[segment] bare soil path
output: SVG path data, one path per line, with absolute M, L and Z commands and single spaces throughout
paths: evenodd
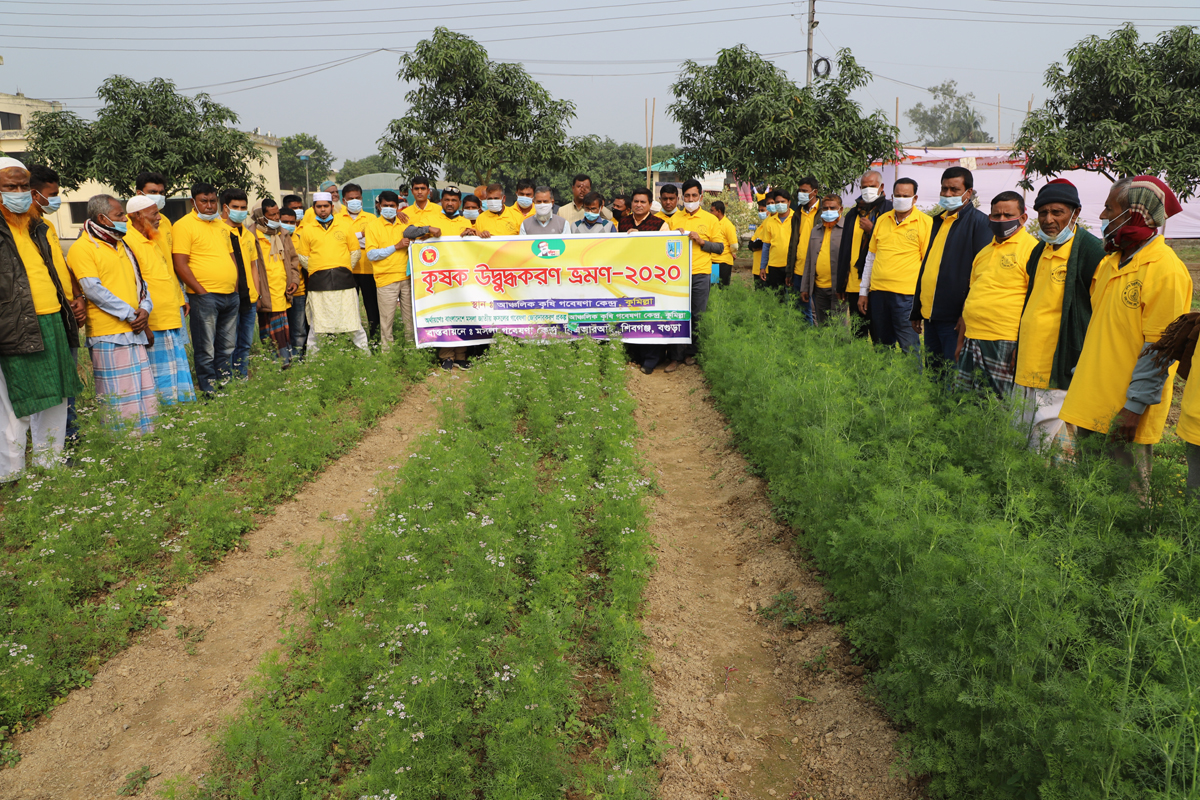
M 895 732 L 881 711 L 865 698 L 862 668 L 854 664 L 839 627 L 820 620 L 789 631 L 755 613 L 784 590 L 794 592 L 800 604 L 819 612 L 826 596 L 811 567 L 791 546 L 795 533 L 773 520 L 763 481 L 750 474 L 710 396 L 699 369 L 683 367 L 675 373 L 646 376 L 630 367 L 630 389 L 638 400 L 638 420 L 644 434 L 642 446 L 661 491 L 653 510 L 650 527 L 656 539 L 658 564 L 647 591 L 648 613 L 644 625 L 654 653 L 653 677 L 661 724 L 673 748 L 663 765 L 660 795 L 664 800 L 712 800 L 716 798 L 912 798 L 920 795 L 904 776 L 893 775 Z
M 419 434 L 432 427 L 437 417 L 435 403 L 461 383 L 457 370 L 450 375 L 439 374 L 411 388 L 401 403 L 375 426 L 354 449 L 336 461 L 292 499 L 280 505 L 221 562 L 174 599 L 166 629 L 148 632 L 135 644 L 103 666 L 89 688 L 75 691 L 39 726 L 14 742 L 23 757 L 17 767 L 0 771 L 0 796 L 8 800 L 51 800 L 116 798 L 127 774 L 146 766 L 159 777 L 148 784 L 141 795 L 151 797 L 161 781 L 178 774 L 194 776 L 207 770 L 212 748 L 211 735 L 224 719 L 240 709 L 243 684 L 268 651 L 276 647 L 292 591 L 303 587 L 307 572 L 303 551 L 336 540 L 343 520 L 363 510 L 373 498 L 377 481 L 415 448 Z

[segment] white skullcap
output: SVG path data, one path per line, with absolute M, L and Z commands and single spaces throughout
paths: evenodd
M 332 202 L 332 194 L 329 192 L 319 192 L 321 191 L 313 193 L 312 197 L 314 203 L 319 202 Z
M 149 197 L 144 195 L 136 195 L 128 201 L 126 208 L 127 213 L 132 214 L 150 207 L 157 205 L 155 201 Z
M 17 159 L 9 157 L 0 157 L 0 170 L 3 170 L 13 168 L 17 168 L 28 171 L 25 165 Z

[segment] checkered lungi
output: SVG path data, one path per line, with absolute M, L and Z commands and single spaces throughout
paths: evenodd
M 158 402 L 155 384 L 145 346 L 140 344 L 120 345 L 109 342 L 98 342 L 90 346 L 97 398 L 119 419 L 112 422 L 118 427 L 122 426 L 121 420 L 136 420 L 140 431 L 145 434 L 153 429 L 153 423 L 158 411 Z
M 271 342 L 278 352 L 290 347 L 290 329 L 286 310 L 277 313 L 259 312 L 258 317 L 260 336 L 262 340 Z
M 155 341 L 154 345 L 146 349 L 155 386 L 160 402 L 167 406 L 195 400 L 194 385 L 185 347 L 186 340 L 185 327 L 177 329 L 154 331 Z
M 1017 343 L 1013 341 L 983 341 L 967 338 L 957 363 L 956 387 L 963 390 L 978 391 L 993 390 L 1000 399 L 1005 399 L 1012 393 L 1015 377 L 1015 354 Z

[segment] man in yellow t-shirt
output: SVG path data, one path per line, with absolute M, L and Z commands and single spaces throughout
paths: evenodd
M 283 230 L 281 210 L 272 198 L 266 198 L 261 202 L 260 211 L 256 214 L 255 241 L 261 269 L 258 274 L 260 282 L 259 299 L 257 303 L 259 338 L 271 348 L 285 370 L 290 366 L 293 355 L 291 344 L 292 340 L 288 314 L 293 296 L 301 281 L 299 259 L 292 243 L 291 234 Z
M 801 298 L 801 284 L 814 228 L 820 228 L 817 221 L 820 210 L 820 184 L 814 176 L 807 176 L 800 181 L 796 195 L 796 208 L 791 223 L 791 229 L 783 243 L 787 252 L 783 278 L 784 285 L 790 287 L 795 303 L 810 324 L 814 323 L 813 311 L 811 302 L 803 302 Z M 778 199 L 778 203 L 782 206 L 790 200 L 786 194 Z
M 136 195 L 150 197 L 154 202 L 160 214 L 155 241 L 162 251 L 166 261 L 170 263 L 172 259 L 172 222 L 165 216 L 166 194 L 166 178 L 162 173 L 150 171 L 143 171 L 136 176 L 135 185 Z
M 16 480 L 24 470 L 27 438 L 31 433 L 34 461 L 38 466 L 50 467 L 57 461 L 65 444 L 68 398 L 76 396 L 81 387 L 68 343 L 78 340 L 77 320 L 70 312 L 69 282 L 61 280 L 50 252 L 47 226 L 33 206 L 29 172 L 19 160 L 0 156 L 0 192 L 4 192 L 0 213 L 0 285 L 7 287 L 4 305 L 0 305 L 0 425 L 8 434 L 0 438 L 0 483 Z
M 483 210 L 475 222 L 475 227 L 480 238 L 489 238 L 493 236 L 513 236 L 519 234 L 519 225 L 505 209 L 503 187 L 496 182 L 485 187 L 487 196 L 483 203 Z
M 306 310 L 307 292 L 306 281 L 307 259 L 301 259 L 297 253 L 298 268 L 297 285 L 290 298 L 291 302 L 287 312 L 291 349 L 293 360 L 302 361 L 304 357 L 307 334 Z M 296 232 L 299 223 L 303 216 L 303 210 L 299 206 L 299 198 L 294 195 L 288 195 L 283 198 L 283 204 L 280 210 L 280 223 L 282 234 L 289 237 L 294 253 L 298 239 Z
M 706 308 L 711 285 L 712 257 L 723 252 L 724 246 L 717 238 L 718 220 L 710 213 L 701 209 L 701 184 L 692 178 L 683 184 L 683 207 L 674 214 L 670 222 L 672 229 L 686 234 L 691 241 L 692 276 L 691 281 L 691 298 L 690 343 L 669 345 L 669 362 L 664 372 L 674 372 L 681 362 L 690 366 L 696 363 L 695 355 L 698 351 L 698 331 L 699 321 Z
M 127 202 L 128 227 L 124 239 L 133 255 L 152 302 L 148 325 L 153 338 L 146 351 L 159 402 L 168 405 L 192 401 L 195 395 L 187 354 L 182 319 L 188 308 L 176 276 L 163 255 L 158 243 L 159 224 L 163 218 L 153 197 L 138 194 Z
M 362 189 L 357 183 L 346 183 L 341 190 L 341 196 L 344 202 L 344 211 L 350 220 L 360 248 L 352 256 L 352 268 L 358 292 L 366 312 L 368 340 L 372 347 L 378 347 L 380 340 L 380 324 L 378 298 L 370 260 L 365 257 L 365 229 L 375 219 L 375 215 L 363 210 Z
M 410 226 L 398 220 L 400 197 L 393 191 L 382 191 L 378 197 L 380 216 L 367 227 L 365 234 L 365 256 L 372 262 L 374 276 L 377 286 L 378 307 L 381 329 L 381 349 L 388 352 L 394 340 L 393 328 L 396 311 L 399 304 L 405 340 L 410 345 L 415 342 L 413 323 L 411 284 L 407 250 L 412 242 L 404 233 Z M 424 227 L 425 236 L 437 237 L 441 235 L 441 229 L 435 226 Z
M 831 319 L 844 324 L 848 322 L 847 311 L 844 304 L 845 295 L 836 291 L 839 284 L 838 270 L 844 229 L 841 198 L 836 195 L 828 195 L 820 200 L 819 224 L 813 227 L 806 248 L 806 258 L 800 280 L 800 301 L 805 306 L 811 305 L 816 325 L 823 325 Z
M 351 267 L 351 256 L 360 249 L 349 216 L 334 214 L 332 193 L 316 192 L 313 196 L 313 220 L 302 225 L 298 230 L 297 255 L 306 260 L 308 273 L 306 308 L 309 332 L 307 350 L 314 353 L 320 348 L 321 337 L 350 333 L 354 345 L 365 351 L 369 350 L 367 335 L 362 325 L 356 285 Z
M 96 195 L 89 199 L 84 230 L 68 251 L 68 265 L 89 301 L 87 345 L 90 351 L 97 398 L 113 418 L 111 422 L 120 426 L 122 420 L 135 423 L 140 434 L 150 432 L 158 412 L 158 396 L 146 349 L 153 336 L 148 330 L 153 303 L 134 257 L 123 240 L 128 228 L 127 214 L 119 201 L 109 195 Z
M 717 218 L 719 225 L 717 238 L 724 246 L 724 252 L 713 257 L 714 269 L 714 274 L 717 278 L 720 286 L 724 287 L 730 285 L 735 256 L 739 248 L 738 232 L 735 226 L 726 214 L 726 207 L 723 201 L 717 200 L 711 204 L 710 212 Z
M 259 260 L 254 235 L 246 224 L 249 216 L 248 197 L 243 190 L 231 187 L 223 190 L 220 195 L 220 214 L 230 241 L 231 252 L 237 266 L 238 278 L 239 313 L 235 346 L 232 357 L 233 374 L 244 379 L 248 377 L 250 350 L 258 328 L 256 305 L 259 299 L 258 287 L 264 283 L 261 279 L 262 264 Z
M 1122 179 L 1112 186 L 1101 215 L 1108 255 L 1097 268 L 1092 287 L 1092 315 L 1079 359 L 1059 417 L 1077 426 L 1082 440 L 1104 437 L 1109 456 L 1136 471 L 1143 481 L 1148 478 L 1153 446 L 1161 439 L 1172 397 L 1173 366 L 1157 382 L 1157 392 L 1146 380 L 1147 373 L 1159 374 L 1148 346 L 1158 341 L 1169 324 L 1191 308 L 1193 283 L 1189 272 L 1158 231 L 1168 218 L 1182 210 L 1174 192 L 1155 176 Z
M 767 207 L 769 216 L 760 229 L 760 237 L 763 243 L 760 259 L 760 276 L 764 276 L 765 286 L 779 291 L 785 284 L 785 274 L 788 261 L 789 245 L 792 230 L 793 214 L 788 193 L 779 190 L 768 194 L 771 203 Z M 800 265 L 802 273 L 804 264 Z
M 968 292 L 959 327 L 956 355 L 957 385 L 960 389 L 981 392 L 991 389 L 1001 400 L 1007 398 L 1013 389 L 1017 337 L 1028 284 L 1026 265 L 1037 240 L 1023 228 L 1028 220 L 1023 195 L 1006 190 L 992 199 L 989 220 L 993 240 L 976 255 L 973 263 Z
M 904 353 L 914 352 L 919 344 L 918 336 L 911 323 L 911 315 L 918 276 L 930 242 L 932 222 L 930 217 L 916 207 L 918 183 L 910 178 L 900 178 L 894 183 L 892 200 L 893 208 L 878 218 L 874 226 L 860 284 L 858 301 L 860 312 L 869 313 L 874 340 L 888 348 L 899 344 Z
M 514 219 L 519 232 L 521 225 L 533 212 L 533 200 L 536 187 L 534 181 L 527 179 L 519 179 L 515 187 L 516 198 L 512 206 L 508 206 L 505 211 Z

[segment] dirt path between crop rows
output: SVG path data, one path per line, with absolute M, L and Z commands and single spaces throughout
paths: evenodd
M 800 603 L 819 610 L 826 594 L 811 569 L 790 547 L 794 532 L 773 520 L 763 481 L 750 474 L 709 394 L 701 371 L 695 367 L 646 376 L 631 367 L 630 389 L 637 399 L 643 450 L 653 467 L 662 496 L 656 499 L 650 522 L 659 560 L 647 592 L 648 611 L 644 626 L 654 653 L 653 675 L 660 722 L 674 748 L 663 763 L 660 795 L 663 800 L 710 800 L 721 795 L 731 798 L 912 798 L 920 794 L 905 778 L 892 775 L 896 734 L 881 711 L 864 698 L 862 668 L 854 665 L 838 627 L 818 621 L 791 632 L 754 614 L 782 591 L 794 591 Z
M 90 688 L 76 691 L 37 728 L 15 739 L 23 758 L 16 767 L 0 771 L 0 796 L 8 800 L 51 800 L 116 798 L 128 774 L 145 766 L 160 776 L 141 792 L 150 797 L 162 780 L 182 774 L 194 777 L 206 770 L 212 754 L 211 734 L 241 707 L 243 685 L 267 652 L 277 646 L 283 614 L 295 589 L 302 586 L 308 571 L 299 549 L 336 541 L 342 521 L 368 507 L 380 474 L 400 464 L 417 445 L 419 433 L 431 428 L 438 417 L 429 400 L 431 393 L 446 394 L 462 382 L 458 370 L 450 375 L 438 374 L 411 388 L 402 402 L 373 428 L 354 449 L 330 465 L 291 500 L 282 503 L 221 562 L 174 599 L 166 629 L 151 632 L 100 668 Z

